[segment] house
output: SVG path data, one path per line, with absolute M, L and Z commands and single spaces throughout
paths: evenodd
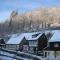
M 5 48 L 5 43 L 4 39 L 0 38 L 0 48 Z
M 47 48 L 46 46 L 44 49 L 44 56 L 47 57 L 52 57 L 52 56 L 56 58 L 60 56 L 60 31 L 58 30 L 56 30 L 51 38 L 48 42 Z M 60 60 L 60 59 L 59 58 L 59 60 Z
M 25 36 L 26 40 L 28 40 L 29 44 L 29 49 L 30 53 L 37 53 L 37 51 L 42 51 L 45 46 L 46 48 L 47 44 L 47 38 L 44 33 L 40 32 L 33 32 L 31 33 L 26 33 Z
M 26 41 L 27 42 L 23 34 L 13 34 L 6 44 L 6 49 L 13 50 L 18 50 L 22 51 L 23 49 L 23 45 L 26 45 Z

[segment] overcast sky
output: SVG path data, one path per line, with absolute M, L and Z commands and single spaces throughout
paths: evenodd
M 2 21 L 8 18 L 12 10 L 16 10 L 20 12 L 30 11 L 31 10 L 42 7 L 60 7 L 60 0 L 0 0 L 0 21 Z

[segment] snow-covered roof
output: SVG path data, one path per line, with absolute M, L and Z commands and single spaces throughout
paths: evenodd
M 25 38 L 26 38 L 26 40 L 37 40 L 43 34 L 42 32 L 25 33 Z M 37 34 L 37 36 L 34 36 L 35 35 Z M 34 36 L 34 37 L 33 37 Z
M 47 42 L 60 42 L 60 30 L 55 30 L 53 35 L 52 38 Z
M 22 41 L 25 36 L 26 40 L 36 40 L 43 34 L 40 32 L 33 32 L 31 33 L 25 33 L 17 34 L 13 34 L 9 40 L 8 40 L 7 44 L 18 44 Z M 37 34 L 36 38 L 34 35 L 36 35 Z M 34 37 L 33 38 L 33 36 L 34 36 Z
M 8 40 L 7 44 L 19 44 L 22 40 L 24 38 L 23 34 L 13 34 L 9 40 Z

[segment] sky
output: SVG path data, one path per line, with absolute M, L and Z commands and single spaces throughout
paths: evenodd
M 10 15 L 13 10 L 16 10 L 21 13 L 24 12 L 30 11 L 36 9 L 43 7 L 60 7 L 60 0 L 0 0 L 0 22 L 1 22 L 7 19 L 7 17 L 8 19 Z

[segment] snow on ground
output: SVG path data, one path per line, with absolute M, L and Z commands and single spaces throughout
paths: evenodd
M 53 56 L 49 57 L 49 56 L 43 59 L 46 60 L 60 60 L 60 56 L 55 57 Z
M 0 60 L 17 60 L 9 57 L 4 56 L 0 56 Z
M 43 58 L 39 56 L 31 54 L 18 51 L 18 53 L 28 56 L 32 57 L 33 60 L 36 60 L 34 58 L 38 59 L 43 60 Z
M 3 56 L 0 55 L 0 60 L 16 60 L 16 59 L 10 58 L 14 56 L 14 54 L 11 54 L 6 52 L 2 52 L 2 51 L 0 51 L 0 54 L 2 54 Z M 8 56 L 11 56 L 11 57 L 8 57 Z M 5 56 L 4 56 L 5 55 Z
M 24 60 L 33 60 L 33 58 L 30 58 L 17 56 L 14 54 L 13 54 L 6 52 L 0 51 L 0 60 L 21 60 L 19 59 Z M 14 59 L 14 57 L 15 57 L 15 58 Z M 18 59 L 15 59 L 16 58 Z

